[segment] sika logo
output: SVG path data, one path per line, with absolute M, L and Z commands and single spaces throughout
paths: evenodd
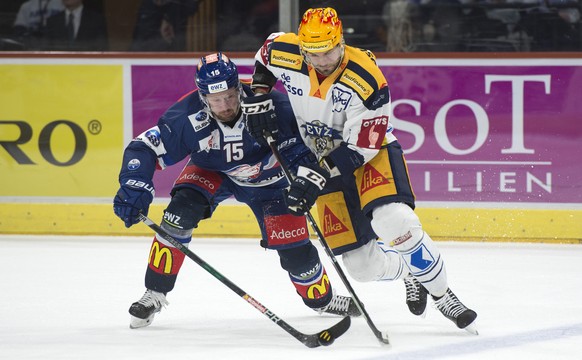
M 360 195 L 361 195 L 374 188 L 381 185 L 385 185 L 390 183 L 390 181 L 377 171 L 372 165 L 366 164 L 365 166 L 361 184 L 360 189 Z
M 324 235 L 329 236 L 336 235 L 348 231 L 347 227 L 343 224 L 337 216 L 326 206 L 324 210 Z

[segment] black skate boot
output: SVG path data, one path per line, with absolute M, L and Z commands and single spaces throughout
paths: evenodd
M 348 297 L 334 294 L 330 303 L 323 307 L 314 309 L 321 314 L 325 313 L 343 316 L 357 317 L 362 315 L 351 297 Z
M 427 297 L 428 291 L 424 287 L 416 278 L 409 274 L 404 280 L 406 291 L 406 303 L 411 313 L 415 315 L 425 317 L 426 315 L 427 301 Z
M 130 328 L 133 329 L 144 327 L 150 325 L 153 321 L 155 314 L 161 311 L 161 308 L 169 304 L 166 299 L 165 294 L 148 289 L 139 301 L 133 303 L 129 309 L 129 313 L 131 314 Z
M 439 298 L 433 297 L 437 309 L 447 318 L 455 323 L 458 328 L 463 329 L 473 334 L 479 335 L 474 322 L 477 316 L 476 312 L 468 308 L 463 304 L 460 301 L 450 289 L 447 289 L 445 295 Z

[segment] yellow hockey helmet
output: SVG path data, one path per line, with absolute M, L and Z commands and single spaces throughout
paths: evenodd
M 308 52 L 325 52 L 330 50 L 342 42 L 343 36 L 342 24 L 338 17 L 337 12 L 331 7 L 325 8 L 310 8 L 304 14 L 298 30 L 299 43 L 301 50 Z

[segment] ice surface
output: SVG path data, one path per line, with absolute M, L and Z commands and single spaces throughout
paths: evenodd
M 460 330 L 431 307 L 425 319 L 411 315 L 405 306 L 403 282 L 351 283 L 378 328 L 389 333 L 392 346 L 381 347 L 363 319 L 353 319 L 351 328 L 330 347 L 306 348 L 195 263 L 186 258 L 175 289 L 167 296 L 171 304 L 157 316 L 151 327 L 129 330 L 128 306 L 140 298 L 144 290 L 143 280 L 151 237 L 96 237 L 12 236 L 2 235 L 0 239 L 0 255 L 3 272 L 0 282 L 0 359 L 141 359 L 260 359 L 281 360 L 316 359 L 320 360 L 365 359 L 582 359 L 582 245 L 438 242 L 447 266 L 450 286 L 464 303 L 478 312 L 479 337 Z M 233 282 L 300 331 L 314 333 L 333 324 L 337 318 L 318 315 L 303 305 L 285 273 L 279 266 L 276 252 L 262 250 L 255 239 L 194 239 L 190 248 Z M 321 248 L 320 254 L 337 291 L 345 295 L 347 291 Z

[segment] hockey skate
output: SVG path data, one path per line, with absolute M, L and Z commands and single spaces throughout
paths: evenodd
M 131 316 L 130 328 L 133 329 L 144 327 L 150 325 L 153 321 L 155 314 L 161 311 L 161 308 L 170 303 L 166 299 L 165 294 L 148 289 L 139 301 L 133 303 L 129 309 L 129 312 Z
M 420 282 L 412 275 L 409 275 L 404 278 L 404 282 L 406 290 L 406 303 L 411 313 L 415 315 L 420 316 L 424 318 L 426 316 L 427 302 L 427 298 L 428 292 Z
M 320 314 L 325 313 L 336 315 L 345 316 L 355 317 L 362 316 L 358 308 L 351 297 L 348 297 L 334 294 L 330 303 L 323 307 L 314 309 Z
M 439 298 L 432 297 L 435 301 L 435 307 L 447 318 L 455 323 L 458 328 L 463 329 L 473 334 L 478 335 L 478 332 L 475 325 L 475 320 L 477 316 L 476 312 L 468 308 L 463 304 L 460 301 L 450 289 L 447 289 L 445 295 Z

